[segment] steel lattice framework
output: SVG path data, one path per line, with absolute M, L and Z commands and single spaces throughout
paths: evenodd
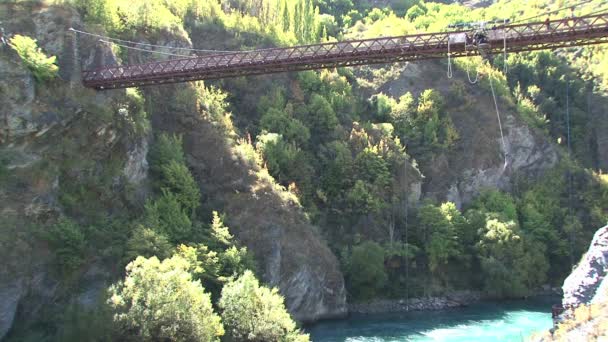
M 471 31 L 454 31 L 338 42 L 217 54 L 189 58 L 168 60 L 142 64 L 107 67 L 95 70 L 83 71 L 83 85 L 99 89 L 111 89 L 241 76 L 337 67 L 431 59 L 447 57 L 449 48 L 451 58 L 479 55 L 481 50 L 470 44 Z M 506 52 L 517 52 L 605 43 L 608 42 L 608 13 L 540 22 L 511 25 L 502 25 L 488 29 L 488 43 L 483 52 L 490 54 L 502 53 L 506 47 Z

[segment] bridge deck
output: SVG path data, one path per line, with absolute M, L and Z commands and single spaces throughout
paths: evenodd
M 109 89 L 240 76 L 347 66 L 429 59 L 447 57 L 448 43 L 452 57 L 479 55 L 481 51 L 466 44 L 465 35 L 470 37 L 472 33 L 465 31 L 456 31 L 338 42 L 218 54 L 132 65 L 115 66 L 83 72 L 83 85 L 99 89 Z M 488 53 L 502 53 L 505 35 L 507 52 L 515 52 L 604 43 L 608 42 L 608 13 L 589 16 L 515 25 L 497 26 L 488 30 Z

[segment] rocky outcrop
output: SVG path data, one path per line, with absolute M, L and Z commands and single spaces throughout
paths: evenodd
M 505 117 L 504 130 L 505 128 L 506 162 L 499 159 L 487 167 L 479 168 L 466 168 L 462 173 L 450 186 L 446 199 L 455 203 L 460 208 L 462 204 L 468 203 L 484 188 L 497 188 L 509 191 L 513 175 L 517 173 L 524 174 L 528 177 L 537 177 L 557 163 L 558 159 L 558 153 L 554 146 L 544 139 L 537 136 L 526 126 L 522 123 L 518 122 L 512 114 L 507 113 Z M 502 140 L 498 137 L 492 144 L 500 145 Z
M 19 302 L 20 298 L 24 295 L 24 291 L 21 282 L 19 281 L 11 284 L 5 282 L 0 288 L 0 337 L 1 339 L 12 326 Z
M 353 303 L 349 304 L 349 313 L 356 313 L 369 314 L 395 312 L 420 311 L 439 310 L 458 307 L 467 306 L 481 300 L 482 296 L 481 292 L 471 291 L 456 291 L 440 297 L 429 297 L 404 299 L 390 300 L 376 300 L 365 303 Z
M 355 74 L 364 79 L 363 84 L 369 83 L 374 86 L 366 90 L 368 96 L 381 92 L 397 98 L 409 91 L 416 97 L 427 89 L 435 89 L 443 94 L 447 106 L 446 110 L 459 134 L 459 138 L 451 149 L 434 155 L 431 160 L 418 160 L 420 170 L 424 176 L 422 188 L 422 198 L 430 198 L 439 201 L 452 201 L 460 208 L 468 203 L 484 188 L 496 188 L 509 191 L 514 175 L 520 175 L 533 179 L 540 176 L 558 162 L 558 152 L 554 145 L 543 136 L 530 128 L 520 117 L 515 106 L 510 99 L 498 97 L 498 104 L 500 111 L 505 139 L 506 151 L 502 150 L 502 143 L 494 105 L 491 93 L 477 84 L 469 84 L 466 74 L 461 70 L 455 69 L 453 79 L 447 79 L 445 72 L 446 66 L 438 62 L 426 62 L 422 63 L 410 63 L 395 72 L 375 73 L 365 71 L 371 67 L 363 67 Z M 503 156 L 505 151 L 507 155 L 506 166 Z M 454 93 L 453 86 L 461 90 Z
M 540 342 L 557 341 L 603 341 L 602 337 L 607 336 L 608 330 L 607 326 L 608 314 L 608 281 L 606 277 L 608 273 L 608 225 L 596 231 L 589 248 L 576 267 L 566 279 L 562 287 L 563 291 L 562 306 L 566 310 L 554 318 L 554 328 L 533 339 Z
M 595 234 L 588 251 L 583 257 L 577 266 L 564 282 L 563 289 L 564 296 L 562 302 L 563 306 L 567 308 L 576 307 L 582 304 L 591 304 L 595 303 L 606 302 L 608 294 L 608 283 L 605 279 L 608 272 L 608 226 L 598 229 Z

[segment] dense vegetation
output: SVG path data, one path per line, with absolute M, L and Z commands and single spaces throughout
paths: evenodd
M 378 91 L 361 73 L 387 74 L 389 69 L 307 71 L 278 77 L 269 82 L 243 78 L 194 85 L 179 95 L 197 97 L 220 128 L 239 140 L 239 151 L 256 163 L 299 203 L 341 261 L 350 300 L 444 294 L 457 289 L 478 289 L 499 298 L 527 296 L 544 284 L 559 284 L 585 249 L 595 229 L 608 222 L 608 177 L 598 169 L 597 146 L 587 138 L 587 96 L 606 96 L 606 48 L 585 48 L 574 62 L 548 51 L 509 55 L 509 73 L 503 76 L 501 57 L 490 63 L 475 59 L 456 62 L 458 68 L 477 68 L 494 79 L 501 100 L 514 104 L 520 118 L 546 139 L 557 143 L 562 160 L 537 181 L 515 176 L 509 192 L 486 188 L 463 208 L 428 197 L 420 203 L 411 203 L 411 184 L 421 179 L 437 157 L 455 152 L 461 137 L 450 112 L 455 107 L 470 108 L 464 84 L 455 80 L 447 92 L 428 88 L 415 95 L 407 91 L 395 98 Z M 83 263 L 94 257 L 119 264 L 121 278 L 100 301 L 100 312 L 91 316 L 75 307 L 62 314 L 68 327 L 53 332 L 63 340 L 104 339 L 158 340 L 307 341 L 287 313 L 281 295 L 258 282 L 254 258 L 231 234 L 219 212 L 203 210 L 203 194 L 187 165 L 181 136 L 155 133 L 148 157 L 152 193 L 141 207 L 133 205 L 128 214 L 109 217 L 96 213 L 96 190 L 111 183 L 112 178 L 92 178 L 88 183 L 64 190 L 60 199 L 65 215 L 39 235 L 53 252 L 58 274 L 69 281 Z M 461 5 L 416 1 L 389 1 L 386 8 L 373 7 L 369 1 L 205 0 L 69 0 L 56 2 L 75 7 L 82 15 L 87 28 L 125 39 L 144 39 L 151 42 L 176 35 L 218 49 L 242 49 L 360 37 L 403 34 L 444 29 L 448 24 L 482 19 L 526 17 L 541 12 L 550 1 L 500 1 L 487 8 L 470 10 Z M 10 43 L 39 80 L 52 79 L 56 72 L 55 60 L 42 54 L 32 39 L 15 37 Z M 139 91 L 127 91 L 124 109 L 134 114 L 133 132 L 147 133 L 146 103 Z M 572 152 L 566 149 L 567 122 L 561 113 L 567 81 L 570 93 Z M 103 337 L 96 329 L 81 329 L 71 316 L 94 317 L 104 329 Z M 487 77 L 480 82 L 482 96 L 490 96 Z M 123 48 L 115 47 L 123 61 L 134 57 Z M 597 5 L 591 2 L 581 13 L 589 12 Z
M 9 44 L 11 48 L 15 50 L 27 68 L 30 69 L 37 81 L 43 81 L 52 79 L 57 76 L 58 69 L 55 56 L 47 57 L 37 45 L 36 40 L 26 36 L 16 35 L 11 38 Z

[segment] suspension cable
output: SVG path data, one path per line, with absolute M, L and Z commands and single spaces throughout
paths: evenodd
M 156 54 L 171 56 L 187 58 L 191 58 L 196 56 L 186 55 L 184 55 L 171 53 L 158 51 L 139 48 L 130 46 L 123 44 L 113 42 L 101 39 L 99 41 L 103 43 L 110 44 L 111 44 L 129 49 L 138 51 L 147 52 L 151 53 Z
M 546 12 L 530 17 L 514 21 L 509 24 L 514 24 L 523 22 L 542 17 L 568 9 L 573 9 L 584 4 L 594 1 L 592 0 L 585 0 L 573 5 L 569 5 L 559 8 L 555 10 Z
M 508 155 L 504 136 L 503 131 L 500 114 L 497 102 L 497 100 L 493 84 L 492 77 L 491 73 L 488 73 L 488 76 L 494 103 L 497 116 L 498 123 L 501 137 L 502 146 L 503 150 L 504 162 L 503 170 L 507 168 L 508 164 L 508 160 L 507 157 Z
M 597 10 L 589 13 L 584 14 L 583 16 L 587 16 L 599 14 L 604 14 L 608 13 L 608 8 L 604 8 L 604 9 Z M 608 4 L 608 1 L 604 1 L 604 3 L 600 4 L 600 6 L 606 4 Z
M 90 36 L 100 38 L 107 41 L 115 42 L 119 42 L 141 46 L 154 47 L 177 50 L 192 51 L 207 53 L 228 53 L 239 52 L 241 51 L 218 50 L 213 50 L 201 49 L 182 47 L 169 47 L 171 46 L 153 44 L 137 42 L 105 36 L 84 31 L 75 29 L 71 27 L 68 31 L 72 31 L 76 33 Z

